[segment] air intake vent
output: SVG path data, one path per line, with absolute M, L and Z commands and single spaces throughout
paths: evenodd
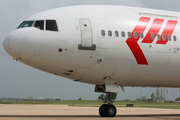
M 70 75 L 75 71 L 73 70 L 64 70 L 66 69 L 62 70 L 65 71 L 60 73 L 70 76 L 68 75 Z
M 68 73 L 61 73 L 67 75 L 68 75 L 68 76 L 72 74 Z

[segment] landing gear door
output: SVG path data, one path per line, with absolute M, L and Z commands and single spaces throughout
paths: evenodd
M 92 31 L 91 24 L 89 19 L 79 19 L 80 28 L 81 34 L 81 44 L 78 45 L 78 49 L 81 50 L 96 50 L 96 47 L 93 43 L 93 36 Z

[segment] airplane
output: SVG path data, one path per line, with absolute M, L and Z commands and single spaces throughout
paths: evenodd
M 180 87 L 180 39 L 180 13 L 176 12 L 124 6 L 104 5 L 81 5 L 79 6 L 71 6 L 54 9 L 35 14 L 22 22 L 17 28 L 7 35 L 3 42 L 3 46 L 6 52 L 15 60 L 42 71 L 76 81 L 95 85 L 95 92 L 102 92 L 107 94 L 107 99 L 104 100 L 104 104 L 99 109 L 99 113 L 101 117 L 115 117 L 117 112 L 116 108 L 113 104 L 111 97 L 112 93 L 118 93 L 120 86 L 124 93 L 124 87 L 171 87 L 173 88 Z

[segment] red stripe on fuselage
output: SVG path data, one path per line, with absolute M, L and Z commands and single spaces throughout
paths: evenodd
M 168 41 L 168 35 L 172 35 L 172 34 L 174 31 L 177 24 L 177 21 L 171 20 L 170 19 L 167 23 L 167 25 L 166 25 L 164 30 L 161 36 L 161 40 L 159 40 L 155 43 L 158 44 L 166 44 Z M 163 35 L 167 36 L 166 37 L 166 40 L 163 40 Z
M 153 41 L 152 37 L 151 36 L 152 32 L 155 36 L 156 37 L 161 28 L 164 21 L 164 19 L 155 19 L 153 22 L 151 27 L 146 36 L 143 40 L 142 43 L 152 43 Z
M 138 22 L 132 33 L 132 38 L 128 38 L 126 41 L 127 44 L 131 50 L 138 64 L 147 65 L 148 65 L 148 63 L 140 47 L 137 42 L 138 42 L 140 38 L 139 34 L 144 32 L 150 20 L 150 18 L 148 17 L 141 17 Z M 138 36 L 137 38 L 134 38 L 134 32 L 137 32 Z

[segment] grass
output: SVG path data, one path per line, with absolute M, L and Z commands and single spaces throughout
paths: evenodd
M 52 101 L 54 102 L 50 101 L 41 102 L 27 101 L 0 101 L 0 104 L 32 104 L 36 105 L 40 104 L 47 105 L 66 105 L 70 106 L 85 107 L 98 107 L 102 105 L 104 103 L 101 101 L 83 100 L 80 100 L 82 101 L 62 101 L 64 102 L 58 101 Z M 156 108 L 173 109 L 180 109 L 180 104 L 178 103 L 148 103 L 137 101 L 117 101 L 113 104 L 117 107 L 126 107 L 126 104 L 132 104 L 135 106 L 133 107 L 149 108 Z

